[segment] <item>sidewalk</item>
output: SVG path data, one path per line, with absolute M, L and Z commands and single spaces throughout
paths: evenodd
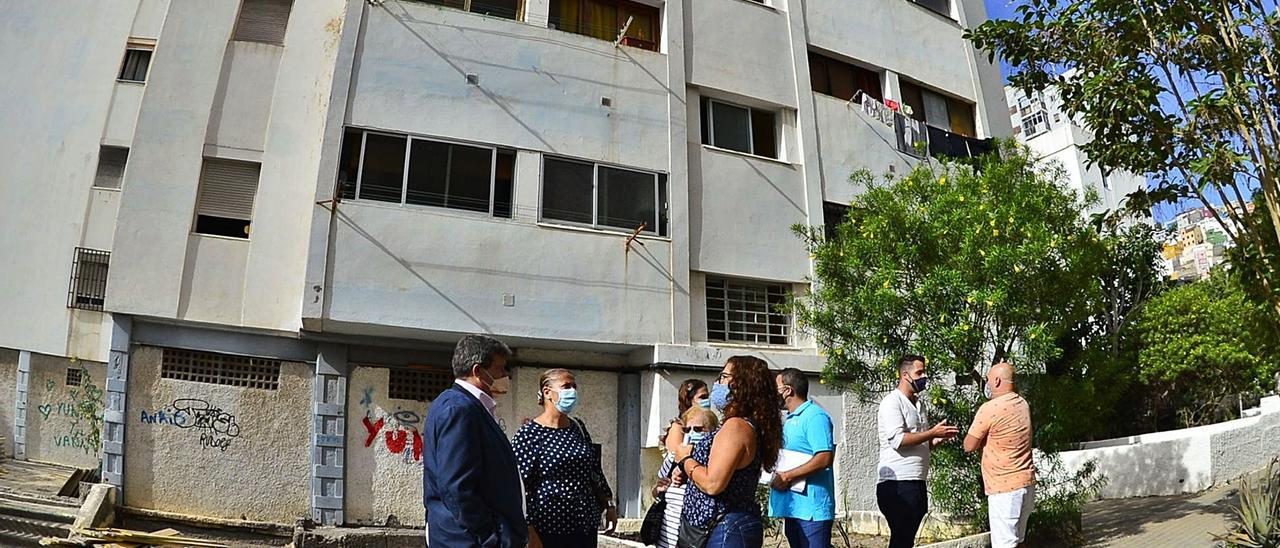
M 1226 534 L 1233 515 L 1232 505 L 1236 502 L 1236 489 L 1234 485 L 1223 485 L 1198 494 L 1098 501 L 1087 506 L 1083 516 L 1083 527 L 1087 539 L 1086 547 L 1184 547 L 1188 548 L 1209 547 L 1214 545 L 1212 534 Z

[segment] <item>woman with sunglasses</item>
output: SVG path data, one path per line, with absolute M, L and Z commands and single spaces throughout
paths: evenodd
M 655 498 L 662 497 L 666 504 L 663 517 L 662 532 L 657 544 L 658 548 L 676 548 L 682 509 L 686 491 L 685 478 L 682 472 L 674 469 L 673 464 L 670 468 L 673 476 L 664 483 L 660 481 L 653 494 Z M 675 427 L 682 437 L 681 445 L 697 444 L 719 426 L 719 418 L 710 409 L 695 405 L 687 409 L 680 417 L 680 426 Z
M 716 383 L 710 389 L 711 405 L 723 412 L 723 425 L 694 446 L 668 445 L 680 470 L 688 477 L 690 485 L 684 500 L 680 537 L 682 545 L 704 545 L 708 548 L 759 548 L 763 542 L 763 526 L 760 509 L 755 497 L 761 469 L 773 470 L 782 442 L 782 428 L 774 377 L 762 359 L 750 356 L 734 356 L 727 361 Z

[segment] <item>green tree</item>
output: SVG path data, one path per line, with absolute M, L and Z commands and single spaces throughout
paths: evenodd
M 1276 2 L 1257 0 L 1022 0 L 1015 19 L 986 22 L 967 34 L 978 48 L 1007 61 L 1014 68 L 1008 79 L 1013 86 L 1034 92 L 1056 85 L 1067 113 L 1092 131 L 1094 140 L 1083 147 L 1091 160 L 1102 166 L 1149 174 L 1156 188 L 1131 195 L 1129 206 L 1144 210 L 1154 203 L 1193 199 L 1212 209 L 1217 220 L 1224 221 L 1214 202 L 1235 206 L 1226 210 L 1228 235 L 1240 248 L 1265 248 L 1263 238 L 1280 236 L 1280 53 L 1277 49 L 1280 25 Z M 1239 268 L 1252 270 L 1258 291 L 1280 312 L 1280 276 L 1274 254 L 1254 253 Z M 1265 213 L 1256 217 L 1242 214 L 1251 190 L 1260 192 Z
M 973 166 L 960 163 L 921 163 L 904 177 L 876 177 L 863 170 L 850 178 L 864 189 L 833 239 L 826 239 L 820 227 L 796 226 L 815 260 L 815 290 L 793 303 L 799 325 L 813 333 L 827 353 L 826 381 L 864 394 L 896 376 L 891 363 L 908 351 L 928 356 L 933 375 L 954 374 L 960 383 L 979 382 L 992 356 L 1017 356 L 1025 369 L 1038 370 L 1060 351 L 1054 341 L 1087 318 L 1098 291 L 1094 278 L 1102 251 L 1101 241 L 1082 218 L 1083 201 L 1057 182 L 1065 179 L 1059 167 L 1039 164 L 1018 146 L 1006 143 L 1001 148 L 1003 159 L 993 154 L 982 158 Z
M 1176 418 L 1179 427 L 1199 425 L 1212 420 L 1212 413 L 1222 396 L 1243 392 L 1270 391 L 1274 386 L 1273 376 L 1280 365 L 1280 335 L 1265 306 L 1248 298 L 1229 272 L 1217 271 L 1208 279 L 1180 286 L 1158 296 L 1143 309 L 1137 328 L 1141 346 L 1138 357 L 1140 380 L 1146 384 L 1150 404 L 1158 425 L 1164 426 Z
M 1009 356 L 1032 377 L 1062 355 L 1058 342 L 1085 325 L 1102 296 L 1097 281 L 1106 247 L 1082 216 L 1088 202 L 1059 183 L 1066 178 L 1059 166 L 1036 162 L 1023 148 L 1005 141 L 998 155 L 987 155 L 973 163 L 923 162 L 903 177 L 889 174 L 879 178 L 864 170 L 851 176 L 853 183 L 864 188 L 831 239 L 818 227 L 795 226 L 814 258 L 814 290 L 791 303 L 799 325 L 813 335 L 828 356 L 823 382 L 846 388 L 866 398 L 896 378 L 896 359 L 909 351 L 927 356 L 931 376 L 956 382 L 935 384 L 929 395 L 935 420 L 943 417 L 965 430 L 980 403 L 979 384 L 991 358 Z M 937 505 L 954 519 L 977 527 L 985 527 L 986 513 L 976 454 L 966 454 L 953 442 L 934 451 L 930 490 Z M 1097 480 L 1081 476 L 1067 486 L 1094 487 Z M 1074 490 L 1063 504 L 1076 500 Z

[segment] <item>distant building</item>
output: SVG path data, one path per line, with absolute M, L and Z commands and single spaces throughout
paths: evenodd
M 1096 190 L 1101 200 L 1089 213 L 1097 213 L 1122 207 L 1126 195 L 1146 186 L 1145 176 L 1119 170 L 1104 173 L 1100 166 L 1090 164 L 1087 155 L 1079 148 L 1093 140 L 1093 133 L 1077 121 L 1070 118 L 1063 110 L 1063 101 L 1053 88 L 1041 93 L 1030 94 L 1007 85 L 1005 89 L 1014 136 L 1043 158 L 1060 161 L 1068 174 L 1070 187 L 1082 194 L 1089 188 Z
M 1194 281 L 1205 277 L 1216 267 L 1226 262 L 1226 251 L 1234 245 L 1228 234 L 1227 230 L 1209 208 L 1193 208 L 1181 212 L 1163 226 L 1168 236 L 1162 251 L 1164 272 L 1172 279 L 1184 281 Z M 1223 221 L 1231 222 L 1227 208 L 1219 208 L 1218 215 Z M 1254 210 L 1251 203 L 1247 211 Z

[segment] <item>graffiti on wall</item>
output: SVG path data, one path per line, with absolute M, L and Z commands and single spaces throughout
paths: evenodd
M 359 403 L 366 413 L 361 421 L 365 430 L 364 447 L 373 448 L 379 444 L 392 454 L 401 455 L 404 463 L 413 464 L 421 461 L 423 446 L 423 440 L 420 430 L 422 415 L 415 411 L 401 409 L 391 412 L 373 404 L 374 388 L 364 388 L 362 398 Z
M 58 420 L 66 424 L 66 429 L 55 433 L 53 439 L 55 446 L 79 449 L 86 454 L 97 454 L 101 448 L 101 425 L 103 416 L 102 409 L 104 402 L 102 389 L 95 384 L 90 372 L 82 365 L 79 370 L 73 370 L 69 377 L 79 378 L 79 385 L 66 386 L 60 391 L 57 382 L 51 379 L 46 380 L 43 404 L 37 406 L 37 411 L 43 421 Z
M 197 441 L 198 446 L 204 449 L 214 448 L 225 451 L 230 447 L 232 440 L 240 436 L 240 428 L 235 415 L 211 404 L 206 400 L 194 398 L 178 398 L 165 408 L 149 412 L 145 409 L 141 411 L 140 421 L 145 424 L 174 427 L 181 429 L 190 429 L 199 434 Z

